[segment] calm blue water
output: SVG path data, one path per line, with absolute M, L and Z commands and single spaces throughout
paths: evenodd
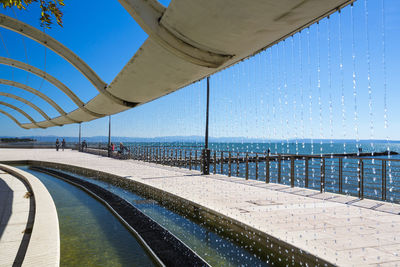
M 334 142 L 324 141 L 323 143 L 319 142 L 298 142 L 292 141 L 288 142 L 285 141 L 281 142 L 259 143 L 209 143 L 209 148 L 212 150 L 221 151 L 244 152 L 254 152 L 263 153 L 270 149 L 270 152 L 274 154 L 300 154 L 315 155 L 335 153 L 357 153 L 359 147 L 361 147 L 362 152 L 383 152 L 388 150 L 400 153 L 400 142 L 383 142 L 381 141 L 372 143 L 365 141 L 359 143 L 353 142 Z M 153 146 L 170 147 L 199 149 L 203 148 L 204 143 L 188 142 L 168 142 L 164 143 L 154 142 L 148 142 L 144 143 L 123 143 L 127 146 Z M 397 154 L 391 157 L 394 158 L 400 158 Z

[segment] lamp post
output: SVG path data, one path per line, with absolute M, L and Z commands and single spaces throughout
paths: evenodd
M 208 129 L 209 125 L 209 102 L 210 86 L 209 81 L 210 83 L 210 77 L 207 77 L 207 90 L 206 109 L 206 118 L 205 137 L 205 146 L 202 152 L 202 156 L 203 162 L 202 171 L 203 175 L 207 175 L 209 174 L 210 158 L 210 151 L 208 147 L 208 137 L 209 133 Z
M 78 151 L 81 151 L 81 123 L 79 123 L 79 134 L 78 145 L 79 147 L 78 146 Z
M 108 140 L 108 157 L 111 157 L 111 152 L 112 154 L 111 147 L 111 115 L 109 115 L 109 125 Z

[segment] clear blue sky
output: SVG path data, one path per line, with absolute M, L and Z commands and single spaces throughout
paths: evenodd
M 246 137 L 287 139 L 292 138 L 317 138 L 336 139 L 347 138 L 400 140 L 400 125 L 397 117 L 400 113 L 399 70 L 400 54 L 398 50 L 400 39 L 400 2 L 396 0 L 367 0 L 367 14 L 364 0 L 358 0 L 353 7 L 354 21 L 354 44 L 353 39 L 350 6 L 326 19 L 262 53 L 211 77 L 210 135 L 217 137 Z M 56 26 L 46 32 L 67 46 L 89 64 L 105 82 L 110 83 L 145 40 L 147 36 L 117 1 L 103 1 L 94 4 L 89 1 L 67 1 L 64 10 L 64 28 Z M 201 81 L 169 95 L 131 110 L 113 116 L 113 134 L 119 136 L 145 137 L 187 135 L 204 135 L 205 82 Z M 51 51 L 30 40 L 10 31 L 0 28 L 0 33 L 5 45 L 0 42 L 0 55 L 23 61 L 45 70 L 69 86 L 81 99 L 88 101 L 98 93 L 94 87 L 66 61 Z M 74 104 L 51 84 L 23 71 L 0 65 L 0 78 L 14 80 L 38 89 L 52 97 L 67 111 L 75 109 Z M 1 113 L 0 118 L 0 136 L 52 135 L 63 136 L 77 136 L 77 125 L 29 130 L 21 129 Z M 83 124 L 83 135 L 88 136 L 108 135 L 108 118 Z M 0 91 L 13 93 L 27 98 L 53 116 L 58 114 L 53 108 L 36 97 L 16 88 L 0 85 Z M 25 11 L 0 10 L 5 14 L 17 18 L 39 28 L 37 7 Z M 37 112 L 14 100 L 7 101 L 29 112 L 38 121 L 43 119 Z M 22 116 L 6 107 L 0 106 L 23 122 L 28 122 Z M 385 129 L 384 94 L 386 83 L 387 129 Z M 355 50 L 355 68 L 353 68 L 352 51 L 353 43 Z M 355 92 L 353 86 L 353 69 L 355 73 Z M 382 65 L 385 58 L 386 76 Z M 340 19 L 342 31 L 338 31 Z M 367 83 L 370 76 L 370 91 Z M 382 25 L 382 14 L 386 17 Z M 386 40 L 383 47 L 383 33 Z M 169 1 L 162 1 L 167 6 Z M 0 101 L 7 99 L 0 96 Z

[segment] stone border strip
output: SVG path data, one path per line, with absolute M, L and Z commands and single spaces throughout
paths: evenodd
M 0 170 L 2 170 L 25 181 L 30 188 L 34 202 L 35 209 L 33 226 L 25 256 L 23 260 L 22 266 L 39 266 L 43 267 L 47 266 L 58 267 L 60 263 L 60 238 L 58 217 L 56 207 L 52 198 L 46 187 L 42 184 L 38 178 L 26 172 L 11 166 L 0 164 Z

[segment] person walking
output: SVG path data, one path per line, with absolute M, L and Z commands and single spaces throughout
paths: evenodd
M 66 146 L 66 142 L 64 138 L 63 139 L 61 144 L 62 150 L 63 152 Z
M 56 147 L 56 151 L 58 151 L 60 146 L 60 143 L 58 138 L 57 138 L 55 143 Z

